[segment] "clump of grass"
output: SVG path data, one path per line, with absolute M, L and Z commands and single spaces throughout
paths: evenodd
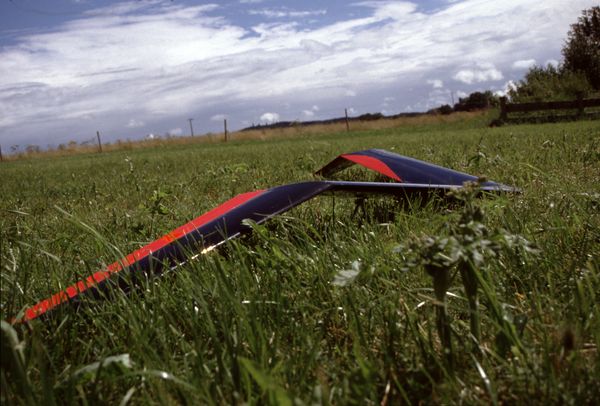
M 481 193 L 477 184 L 466 184 L 463 188 L 455 191 L 451 194 L 461 205 L 459 217 L 453 222 L 445 223 L 435 235 L 426 235 L 397 248 L 406 261 L 407 269 L 411 270 L 423 267 L 433 280 L 433 288 L 436 300 L 437 324 L 438 333 L 448 368 L 452 373 L 454 368 L 454 356 L 451 323 L 448 313 L 446 296 L 456 273 L 460 274 L 464 293 L 468 303 L 468 311 L 470 323 L 470 335 L 474 349 L 482 353 L 479 300 L 479 284 L 484 285 L 483 289 L 488 305 L 495 309 L 496 324 L 514 333 L 514 328 L 508 325 L 503 313 L 498 310 L 501 306 L 493 292 L 493 284 L 485 271 L 491 261 L 497 260 L 507 249 L 519 251 L 532 255 L 538 254 L 538 250 L 525 238 L 502 229 L 490 230 L 485 223 L 485 213 L 476 197 Z M 512 340 L 511 344 L 518 343 L 518 337 L 514 334 L 502 336 Z

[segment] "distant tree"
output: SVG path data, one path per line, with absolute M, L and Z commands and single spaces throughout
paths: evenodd
M 445 105 L 441 105 L 437 110 L 438 110 L 439 114 L 446 115 L 450 114 L 453 112 L 453 108 L 449 105 L 447 104 L 443 104 Z
M 585 96 L 592 92 L 592 88 L 584 74 L 580 72 L 574 72 L 560 67 L 556 67 L 550 64 L 546 67 L 534 66 L 529 69 L 523 80 L 519 81 L 514 88 L 509 90 L 508 95 L 512 102 L 534 102 L 558 100 L 571 100 L 577 98 L 580 94 Z
M 358 120 L 365 121 L 371 121 L 378 120 L 384 118 L 383 114 L 381 113 L 365 113 L 367 114 L 360 115 L 358 118 Z
M 444 104 L 436 108 L 431 109 L 427 111 L 427 114 L 436 115 L 446 115 L 450 114 L 454 111 L 452 107 L 448 104 Z
M 562 50 L 564 61 L 564 69 L 573 72 L 582 72 L 594 89 L 600 90 L 600 6 L 595 6 L 591 8 L 583 11 L 577 22 L 571 26 L 566 43 Z
M 40 148 L 38 145 L 28 144 L 25 149 L 28 154 L 30 154 L 40 152 Z
M 454 105 L 454 111 L 468 111 L 484 109 L 498 105 L 498 98 L 490 90 L 483 92 L 476 92 L 472 93 L 465 98 L 460 98 L 458 103 Z

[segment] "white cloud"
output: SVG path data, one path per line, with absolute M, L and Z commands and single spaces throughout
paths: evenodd
M 513 90 L 517 88 L 517 85 L 511 79 L 504 84 L 503 88 L 495 91 L 494 94 L 497 96 L 504 97 L 502 96 L 507 96 L 510 90 Z
M 476 67 L 468 69 L 462 69 L 457 72 L 452 78 L 456 80 L 462 82 L 466 84 L 470 84 L 482 82 L 503 80 L 503 76 L 502 72 L 495 68 L 494 64 L 488 63 L 479 63 Z
M 345 96 L 350 97 L 356 97 L 357 95 L 357 93 L 353 90 L 346 90 L 344 93 Z
M 278 122 L 280 117 L 279 114 L 275 113 L 268 112 L 263 114 L 262 114 L 259 121 L 271 124 L 272 123 Z
M 475 72 L 471 70 L 460 70 L 455 74 L 453 78 L 458 81 L 469 84 L 473 83 L 475 80 Z
M 515 69 L 527 69 L 535 65 L 537 60 L 533 59 L 527 59 L 525 60 L 521 60 L 515 61 L 511 66 Z
M 328 11 L 324 9 L 315 10 L 301 11 L 286 8 L 282 7 L 283 8 L 269 8 L 253 10 L 249 10 L 248 13 L 251 15 L 260 15 L 269 18 L 303 18 L 319 16 L 325 15 Z
M 178 127 L 178 128 L 169 129 L 168 134 L 176 136 L 184 134 L 182 129 Z
M 242 4 L 258 4 L 264 2 L 264 0 L 239 0 L 239 3 Z
M 431 85 L 434 89 L 443 88 L 443 81 L 439 79 L 435 79 L 431 80 L 427 80 L 427 83 Z
M 139 128 L 144 126 L 146 124 L 142 121 L 134 119 L 130 119 L 126 126 L 128 128 Z
M 549 65 L 556 67 L 557 67 L 561 64 L 555 59 L 548 59 L 546 62 L 546 66 Z
M 302 111 L 303 115 L 307 118 L 311 118 L 315 116 L 315 113 L 319 111 L 320 110 L 319 106 L 315 105 L 313 105 L 310 109 L 306 109 Z
M 302 39 L 299 44 L 307 51 L 314 54 L 320 54 L 322 55 L 328 53 L 332 53 L 332 48 L 323 43 L 315 40 L 307 39 Z
M 413 18 L 417 8 L 417 4 L 406 1 L 376 0 L 378 1 L 366 1 L 354 3 L 355 6 L 360 6 L 372 8 L 375 10 L 375 17 L 382 19 L 386 19 L 405 20 L 409 18 Z
M 386 96 L 388 97 L 384 97 L 383 101 L 381 104 L 382 107 L 386 108 L 390 107 L 391 104 L 395 104 L 396 98 L 392 96 Z M 385 114 L 387 113 L 383 113 L 383 110 L 382 113 Z

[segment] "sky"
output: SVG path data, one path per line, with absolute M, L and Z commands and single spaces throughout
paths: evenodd
M 347 108 L 350 115 L 380 112 L 386 115 L 425 110 L 455 101 L 474 91 L 490 90 L 501 94 L 523 77 L 530 65 L 558 64 L 569 27 L 581 15 L 581 11 L 598 3 L 587 0 L 428 0 L 424 1 L 328 0 L 226 0 L 222 1 L 158 0 L 109 1 L 105 0 L 0 0 L 0 145 L 5 152 L 30 145 L 46 146 L 94 141 L 98 130 L 104 141 L 139 139 L 150 136 L 190 135 L 189 117 L 197 134 L 222 131 L 225 118 L 230 130 L 279 121 L 308 121 L 342 116 Z

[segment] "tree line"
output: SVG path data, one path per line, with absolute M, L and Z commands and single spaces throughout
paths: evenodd
M 541 66 L 533 66 L 515 88 L 508 91 L 512 102 L 546 101 L 574 99 L 580 96 L 587 97 L 600 91 L 600 5 L 583 11 L 577 22 L 572 25 L 562 50 L 563 61 L 557 66 L 549 65 L 545 67 Z
M 572 24 L 562 49 L 563 60 L 556 66 L 552 64 L 545 66 L 532 66 L 521 80 L 508 90 L 507 96 L 514 103 L 565 100 L 573 100 L 579 97 L 590 97 L 600 93 L 600 6 L 595 6 L 589 9 L 584 10 L 576 23 Z M 449 114 L 456 111 L 468 111 L 499 106 L 499 97 L 490 91 L 472 93 L 466 97 L 460 99 L 454 106 L 443 105 L 431 111 L 442 114 Z

